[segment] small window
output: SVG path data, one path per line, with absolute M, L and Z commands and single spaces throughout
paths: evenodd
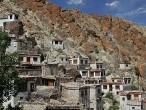
M 58 41 L 55 41 L 55 44 L 58 44 Z
M 111 81 L 114 82 L 114 79 Z
M 60 59 L 63 61 L 63 58 Z
M 100 88 L 99 90 L 98 88 L 98 94 L 102 93 L 101 92 Z
M 24 99 L 22 98 L 24 97 L 20 97 L 20 100 Z
M 87 74 L 86 70 L 85 72 L 84 70 L 82 73 L 82 76 L 86 76 Z
M 99 68 L 99 65 L 95 66 L 98 68 Z
M 128 67 L 128 64 L 126 64 L 126 67 Z
M 87 90 L 85 90 L 85 96 L 87 96 Z
M 10 15 L 10 19 L 12 19 L 12 15 Z
M 107 85 L 103 85 L 103 89 L 107 89 Z
M 121 80 L 117 80 L 117 82 L 123 82 Z
M 116 94 L 119 95 L 119 92 L 117 90 Z
M 128 83 L 129 85 L 131 81 L 131 80 L 129 78 Z
M 85 60 L 85 64 L 88 64 L 88 60 Z
M 30 57 L 27 57 L 27 62 L 30 62 Z
M 102 70 L 101 75 L 102 76 L 104 76 L 104 72 Z
M 73 59 L 73 64 L 77 64 L 77 59 L 75 59 L 74 61 Z
M 123 96 L 122 101 L 125 101 L 125 98 Z
M 83 60 L 80 60 L 80 63 L 83 64 Z
M 67 57 L 66 60 L 67 61 L 68 61 Z
M 15 19 L 17 20 L 18 19 L 18 15 L 15 15 Z
M 81 91 L 81 97 L 85 96 L 84 95 L 84 91 Z
M 135 107 L 132 107 L 132 110 L 135 110 Z
M 101 73 L 97 72 L 96 71 L 95 76 L 100 76 L 100 74 Z
M 33 61 L 36 62 L 37 62 L 38 58 L 37 57 L 33 57 Z
M 115 88 L 118 90 L 120 89 L 120 86 L 118 85 L 117 84 Z
M 90 77 L 94 77 L 94 72 L 90 72 Z

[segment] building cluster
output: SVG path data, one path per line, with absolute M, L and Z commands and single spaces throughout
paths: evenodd
M 6 51 L 8 53 L 18 52 L 20 61 L 20 65 L 17 68 L 21 81 L 18 87 L 18 95 L 14 97 L 14 96 L 8 101 L 3 103 L 6 108 L 10 103 L 13 107 L 19 104 L 24 106 L 31 103 L 30 107 L 31 106 L 39 105 L 44 105 L 44 109 L 50 110 L 54 109 L 62 110 L 66 109 L 79 110 L 104 110 L 104 97 L 109 93 L 113 95 L 112 101 L 114 98 L 119 101 L 119 110 L 143 110 L 146 102 L 143 97 L 143 92 L 139 90 L 134 90 L 130 89 L 132 86 L 132 77 L 113 77 L 109 80 L 107 80 L 106 67 L 104 63 L 99 61 L 91 62 L 88 57 L 79 55 L 77 56 L 71 55 L 73 56 L 61 56 L 57 58 L 58 62 L 50 62 L 49 57 L 44 57 L 37 47 L 36 43 L 34 38 L 30 38 L 25 36 L 18 37 L 14 35 L 10 34 L 11 43 L 10 44 Z M 47 43 L 51 48 L 58 49 L 65 49 L 63 40 L 57 39 L 52 39 Z M 18 16 L 15 16 L 15 14 L 11 14 L 13 15 L 9 15 L 7 19 L 1 19 L 0 22 L 1 29 L 3 30 L 6 22 L 12 22 L 18 19 Z M 132 65 L 129 63 L 118 64 L 121 71 L 131 71 Z M 45 62 L 44 61 L 45 59 L 49 59 Z

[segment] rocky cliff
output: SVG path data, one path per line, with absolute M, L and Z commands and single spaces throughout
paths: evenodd
M 55 58 L 60 55 L 77 55 L 81 54 L 89 57 L 92 62 L 96 60 L 101 61 L 105 61 L 109 70 L 114 73 L 115 73 L 119 63 L 127 62 L 131 62 L 135 66 L 139 65 L 138 67 L 140 71 L 140 75 L 143 76 L 144 70 L 143 66 L 145 65 L 146 55 L 146 43 L 145 45 L 146 39 L 146 28 L 136 24 L 120 18 L 116 18 L 109 15 L 102 16 L 93 14 L 82 14 L 79 10 L 75 9 L 64 9 L 50 2 L 46 2 L 45 0 L 3 0 L 0 5 L 1 10 L 0 11 L 0 16 L 3 16 L 10 12 L 13 12 L 19 14 L 19 18 L 23 24 L 24 34 L 31 37 L 35 37 L 37 43 L 42 49 L 43 53 L 50 57 Z M 66 48 L 60 51 L 56 50 L 53 50 L 48 47 L 49 38 L 58 38 L 63 40 Z

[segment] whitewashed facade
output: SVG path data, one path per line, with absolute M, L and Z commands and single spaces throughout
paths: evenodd
M 120 94 L 120 110 L 143 110 L 142 105 L 142 92 L 140 91 L 126 91 L 121 93 Z
M 18 20 L 18 16 L 14 14 L 9 14 L 7 18 L 0 19 L 0 27 L 4 27 L 4 23 L 6 22 L 10 22 Z

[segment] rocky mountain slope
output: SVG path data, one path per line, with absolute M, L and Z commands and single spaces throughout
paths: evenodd
M 19 14 L 19 18 L 22 22 L 24 30 L 23 34 L 31 37 L 35 37 L 37 43 L 42 49 L 43 53 L 52 58 L 56 58 L 57 56 L 64 55 L 84 55 L 89 57 L 92 62 L 96 60 L 101 61 L 106 61 L 109 72 L 115 73 L 118 67 L 118 63 L 129 62 L 138 67 L 140 71 L 140 75 L 142 76 L 144 72 L 144 68 L 146 57 L 146 28 L 136 24 L 120 18 L 116 18 L 109 15 L 102 16 L 93 14 L 82 14 L 79 10 L 75 9 L 64 9 L 50 2 L 46 2 L 45 0 L 4 0 L 0 4 L 0 16 L 4 16 L 10 12 L 13 12 Z M 53 50 L 47 46 L 50 38 L 58 38 L 64 40 L 65 49 L 59 51 L 57 50 Z

